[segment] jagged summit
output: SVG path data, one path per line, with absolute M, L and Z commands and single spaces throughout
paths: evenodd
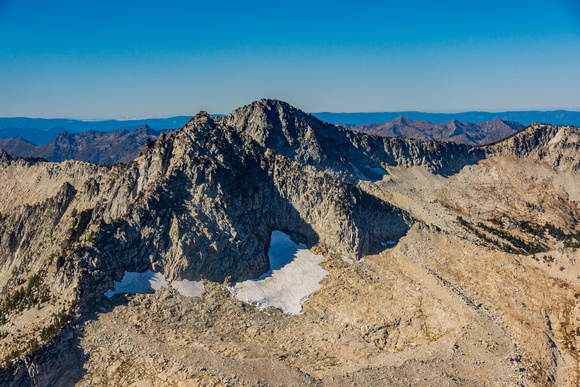
M 263 99 L 235 110 L 225 118 L 225 123 L 241 131 L 243 135 L 248 136 L 262 146 L 272 149 L 285 156 L 294 158 L 296 156 L 320 161 L 320 156 L 315 153 L 308 154 L 304 152 L 298 156 L 300 144 L 312 138 L 306 138 L 321 130 L 314 132 L 315 128 L 322 128 L 325 124 L 313 116 L 293 107 L 287 103 L 279 100 Z M 326 129 L 333 130 L 334 126 L 327 124 Z
M 517 133 L 501 141 L 490 146 L 490 151 L 502 154 L 508 154 L 513 155 L 519 158 L 527 158 L 536 162 L 544 162 L 559 170 L 563 171 L 568 170 L 576 173 L 580 172 L 580 128 L 572 126 L 557 126 L 534 123 Z
M 224 122 L 239 132 L 241 136 L 251 138 L 261 146 L 302 163 L 307 163 L 336 176 L 353 182 L 361 180 L 373 180 L 380 179 L 381 175 L 375 172 L 386 166 L 403 165 L 407 166 L 422 165 L 435 172 L 447 174 L 483 157 L 483 153 L 462 145 L 443 143 L 424 142 L 400 138 L 383 138 L 354 132 L 343 127 L 330 124 L 319 120 L 315 117 L 291 106 L 287 103 L 275 100 L 261 100 L 236 110 L 224 118 Z
M 580 317 L 577 305 L 580 234 L 580 183 L 574 171 L 580 137 L 578 129 L 535 125 L 494 146 L 476 147 L 445 142 L 387 138 L 355 132 L 319 120 L 281 101 L 260 100 L 217 119 L 202 111 L 177 132 L 146 139 L 141 154 L 128 164 L 102 165 L 68 160 L 64 162 L 28 161 L 0 151 L 0 352 L 5 360 L 0 376 L 1 385 L 132 384 L 138 381 L 208 381 L 214 384 L 378 385 L 393 384 L 445 385 L 459 381 L 472 385 L 540 384 L 577 385 L 577 322 Z M 267 307 L 266 296 L 254 289 L 254 298 L 241 298 L 233 289 L 244 283 L 247 289 L 293 265 L 308 261 L 298 275 L 274 287 L 274 296 L 285 296 L 307 281 L 313 269 L 327 273 L 315 292 L 300 298 L 301 315 L 292 315 Z M 144 278 L 152 280 L 141 290 L 123 285 L 125 279 Z M 180 285 L 203 290 L 194 294 L 179 291 Z M 90 144 L 74 136 L 76 145 Z M 84 139 L 99 139 L 94 132 Z
M 196 114 L 194 118 L 187 123 L 203 122 L 213 122 L 213 119 L 209 113 L 205 111 L 200 111 L 200 112 Z
M 142 125 L 134 131 L 134 133 L 143 134 L 158 134 L 158 131 L 157 131 L 153 129 L 148 125 L 146 124 L 144 124 Z
M 147 150 L 131 166 L 130 179 L 119 183 L 113 190 L 121 195 L 107 202 L 103 215 L 108 223 L 120 218 L 124 219 L 107 233 L 105 251 L 112 257 L 123 257 L 120 261 L 129 263 L 127 270 L 156 262 L 172 278 L 225 280 L 241 280 L 255 277 L 267 269 L 266 248 L 271 231 L 279 229 L 310 246 L 320 243 L 330 244 L 347 256 L 358 258 L 371 251 L 379 251 L 383 240 L 399 238 L 412 221 L 404 212 L 366 194 L 354 186 L 301 163 L 262 148 L 253 140 L 221 120 L 215 120 L 205 112 L 200 112 L 178 133 L 149 144 Z M 134 238 L 131 243 L 138 246 L 128 252 L 121 243 L 110 243 L 117 239 L 119 227 Z M 159 200 L 165 204 L 165 211 L 181 215 L 177 218 L 152 216 L 147 208 L 157 208 Z M 148 226 L 167 231 L 174 230 L 168 235 L 161 232 L 152 236 L 153 244 L 140 232 Z M 353 204 L 352 199 L 375 212 L 374 216 Z M 338 228 L 332 222 L 340 214 L 345 217 Z M 324 198 L 322 202 L 310 198 Z

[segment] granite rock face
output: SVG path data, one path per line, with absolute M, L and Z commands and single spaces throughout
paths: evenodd
M 578 192 L 578 128 L 534 125 L 502 142 L 484 147 L 368 136 L 325 123 L 282 102 L 264 99 L 215 119 L 202 111 L 178 132 L 146 142 L 139 157 L 128 164 L 108 166 L 75 161 L 57 163 L 14 157 L 0 150 L 0 285 L 2 292 L 0 339 L 0 358 L 6 359 L 0 378 L 4 385 L 34 385 L 56 383 L 130 384 L 145 377 L 206 378 L 236 384 L 282 383 L 285 375 L 298 383 L 381 385 L 383 379 L 412 381 L 417 369 L 425 380 L 445 384 L 458 378 L 469 384 L 573 381 L 576 338 L 578 254 L 571 243 L 580 214 L 571 197 Z M 324 268 L 330 273 L 299 316 L 285 316 L 279 311 L 261 311 L 231 297 L 225 285 L 257 277 L 268 270 L 268 251 L 272 230 L 279 230 L 324 256 Z M 185 299 L 169 289 L 153 294 L 109 300 L 103 294 L 128 271 L 160 271 L 170 280 L 204 280 L 207 291 L 203 299 Z M 509 244 L 553 249 L 536 259 L 507 249 Z M 548 233 L 533 235 L 528 232 L 538 220 L 555 222 Z
M 196 280 L 203 278 L 218 281 L 228 279 L 234 281 L 254 278 L 268 270 L 267 252 L 270 234 L 274 230 L 281 230 L 309 246 L 322 243 L 354 259 L 382 250 L 383 241 L 397 239 L 406 233 L 413 220 L 402 211 L 361 191 L 357 187 L 328 175 L 310 166 L 301 164 L 268 150 L 264 152 L 255 144 L 240 137 L 236 131 L 204 114 L 200 114 L 174 136 L 160 139 L 143 155 L 129 166 L 122 177 L 111 188 L 112 196 L 99 203 L 94 211 L 104 220 L 95 238 L 95 248 L 103 265 L 95 268 L 99 274 L 106 267 L 119 267 L 124 270 L 141 271 L 149 267 L 162 271 L 170 278 Z
M 9 252 L 14 251 L 14 243 L 25 244 L 28 232 L 44 240 L 67 210 L 75 213 L 63 220 L 61 240 L 53 243 L 63 248 L 70 247 L 64 254 L 70 257 L 67 261 L 78 262 L 75 269 L 83 278 L 83 295 L 100 294 L 113 285 L 112 280 L 120 280 L 124 271 L 143 271 L 149 269 L 162 272 L 171 279 L 238 281 L 257 277 L 268 270 L 267 253 L 271 231 L 280 230 L 310 247 L 320 243 L 354 259 L 383 250 L 385 241 L 395 241 L 406 233 L 413 221 L 408 214 L 346 182 L 306 164 L 298 162 L 258 145 L 253 139 L 244 136 L 221 120 L 216 121 L 206 113 L 200 113 L 178 133 L 168 136 L 162 134 L 157 141 L 148 143 L 141 156 L 127 166 L 118 166 L 107 175 L 105 170 L 80 183 L 77 200 L 84 205 L 70 205 L 78 190 L 64 182 L 62 191 L 35 210 L 25 206 L 23 210 L 15 209 L 4 217 L 7 227 L 0 242 L 0 246 Z M 3 153 L 2 160 L 6 164 L 29 162 Z M 86 230 L 90 230 L 90 243 L 75 245 Z M 50 168 L 53 164 L 37 161 L 36 168 Z M 51 216 L 41 214 L 50 203 Z M 23 241 L 13 241 L 15 234 L 23 235 Z M 70 169 L 78 168 L 77 164 L 69 160 Z M 42 218 L 44 223 L 32 222 L 32 218 Z M 7 253 L 6 259 L 15 259 L 16 255 Z M 12 228 L 21 229 L 20 233 L 12 232 Z
M 525 158 L 535 162 L 546 163 L 555 169 L 562 172 L 569 171 L 575 173 L 580 172 L 580 128 L 571 126 L 557 126 L 537 124 L 533 124 L 520 132 L 496 144 L 489 146 L 489 151 L 493 154 L 497 154 L 512 155 L 518 158 Z
M 342 127 L 326 123 L 281 101 L 273 100 L 261 100 L 236 110 L 224 118 L 225 122 L 233 127 L 243 136 L 251 138 L 264 147 L 300 162 L 308 164 L 341 178 L 354 182 L 364 179 L 375 180 L 382 177 L 372 170 L 389 166 L 424 166 L 435 173 L 449 174 L 460 169 L 465 165 L 475 163 L 485 157 L 484 153 L 478 149 L 465 145 L 442 142 L 421 141 L 401 138 L 387 138 L 355 132 Z

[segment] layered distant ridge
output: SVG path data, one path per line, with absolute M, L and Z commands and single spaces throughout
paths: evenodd
M 580 242 L 580 134 L 575 127 L 534 124 L 494 144 L 482 146 L 370 135 L 327 123 L 284 102 L 264 98 L 217 119 L 201 111 L 178 132 L 157 134 L 142 126 L 138 141 L 125 132 L 99 143 L 102 134 L 88 133 L 83 138 L 64 133 L 48 147 L 45 157 L 69 157 L 83 153 L 104 161 L 109 148 L 98 144 L 116 142 L 116 152 L 145 141 L 130 163 L 98 164 L 75 160 L 57 162 L 13 156 L 0 148 L 0 358 L 5 358 L 0 371 L 1 385 L 131 385 L 137 383 L 240 385 L 451 385 L 578 385 Z M 20 141 L 22 151 L 34 145 Z M 139 284 L 125 284 L 132 278 L 140 278 Z
M 383 124 L 344 125 L 350 129 L 369 134 L 373 134 L 385 137 L 399 137 L 435 141 L 446 141 L 471 145 L 483 145 L 496 142 L 511 135 L 524 128 L 524 125 L 515 122 L 498 119 L 481 123 L 472 123 L 462 122 L 455 119 L 448 122 L 433 124 L 427 121 L 413 120 L 401 116 L 391 121 Z
M 146 142 L 156 140 L 162 132 L 154 130 L 144 125 L 134 131 L 122 130 L 111 132 L 87 131 L 80 133 L 70 133 L 64 131 L 46 145 L 37 146 L 31 142 L 19 137 L 0 140 L 0 147 L 12 155 L 24 157 L 41 157 L 48 161 L 57 162 L 67 160 L 75 160 L 106 164 L 113 164 L 119 162 L 127 163 L 138 156 Z

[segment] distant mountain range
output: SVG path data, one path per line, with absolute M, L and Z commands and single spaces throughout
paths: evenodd
M 0 140 L 0 147 L 10 154 L 25 157 L 41 157 L 49 161 L 58 162 L 71 159 L 103 164 L 113 164 L 119 162 L 127 163 L 137 157 L 148 140 L 156 140 L 164 132 L 168 132 L 172 130 L 156 131 L 145 124 L 136 130 L 130 131 L 125 129 L 112 132 L 87 131 L 79 133 L 62 132 L 46 145 L 38 146 L 20 136 Z
M 114 120 L 92 121 L 87 121 L 67 119 L 55 119 L 33 118 L 18 117 L 6 118 L 0 118 L 0 129 L 12 128 L 35 129 L 46 130 L 52 128 L 63 128 L 70 132 L 75 133 L 91 130 L 106 132 L 115 131 L 121 129 L 134 130 L 145 124 L 154 129 L 178 128 L 184 125 L 192 117 L 188 116 L 177 116 L 168 118 L 158 118 L 131 120 Z
M 184 116 L 173 117 L 160 119 L 149 119 L 121 121 L 117 120 L 95 121 L 86 121 L 63 119 L 53 119 L 31 118 L 18 117 L 14 118 L 0 118 L 0 139 L 6 139 L 18 136 L 39 146 L 48 144 L 52 140 L 64 131 L 71 133 L 80 133 L 88 131 L 110 132 L 122 130 L 133 131 L 145 125 L 154 130 L 160 131 L 166 129 L 177 129 L 183 126 L 192 117 Z
M 403 116 L 409 119 L 427 121 L 436 124 L 456 120 L 464 122 L 481 123 L 498 119 L 516 122 L 520 123 L 524 125 L 529 125 L 534 122 L 541 123 L 548 123 L 554 125 L 567 125 L 580 126 L 580 112 L 572 111 L 559 110 L 555 111 L 523 111 L 501 112 L 494 113 L 486 112 L 439 113 L 428 113 L 411 111 L 401 112 L 365 113 L 330 113 L 326 112 L 316 113 L 312 114 L 320 119 L 329 123 L 359 125 L 371 123 L 385 123 L 393 120 L 398 117 Z
M 118 162 L 129 162 L 138 155 L 147 139 L 155 140 L 163 132 L 169 132 L 181 128 L 191 118 L 186 115 L 161 119 L 85 121 L 67 119 L 15 118 L 0 118 L 0 147 L 12 155 L 28 157 L 41 157 L 49 161 L 58 161 L 73 159 L 91 162 L 112 164 Z M 506 138 L 532 122 L 544 122 L 552 124 L 580 126 L 580 112 L 564 111 L 522 111 L 498 113 L 472 112 L 452 114 L 424 113 L 420 112 L 387 113 L 314 113 L 313 115 L 326 122 L 342 124 L 351 130 L 388 137 L 400 137 L 426 140 L 449 141 L 471 145 L 484 145 Z
M 438 141 L 448 141 L 472 145 L 483 145 L 495 142 L 503 139 L 511 135 L 524 128 L 522 124 L 515 122 L 498 119 L 482 123 L 470 123 L 453 120 L 448 122 L 435 124 L 425 121 L 411 120 L 402 116 L 389 122 L 381 124 L 345 125 L 349 129 L 370 134 L 379 135 L 385 137 L 399 137 Z
M 11 155 L 25 157 L 40 157 L 49 161 L 58 162 L 71 159 L 103 164 L 113 164 L 119 162 L 128 163 L 139 155 L 147 140 L 156 140 L 163 132 L 168 133 L 174 129 L 155 130 L 144 124 L 136 130 L 132 131 L 125 129 L 109 132 L 91 130 L 78 133 L 71 133 L 67 131 L 62 131 L 48 143 L 38 146 L 30 140 L 19 135 L 5 139 L 0 139 L 0 147 Z M 467 123 L 454 120 L 445 123 L 435 124 L 425 121 L 417 121 L 408 119 L 404 117 L 399 117 L 394 120 L 383 124 L 343 125 L 351 130 L 388 137 L 399 137 L 426 140 L 447 141 L 472 145 L 483 145 L 495 142 L 505 138 L 525 127 L 519 123 L 497 119 L 483 123 Z M 22 129 L 21 132 L 30 134 L 32 129 Z M 47 133 L 62 128 L 51 128 Z
M 534 122 L 558 125 L 567 125 L 580 126 L 580 112 L 559 110 L 557 111 L 522 111 L 493 113 L 485 112 L 444 113 L 404 112 L 350 113 L 313 113 L 317 118 L 330 123 L 350 125 L 377 124 L 384 124 L 403 116 L 410 120 L 419 121 L 426 121 L 433 124 L 437 124 L 455 120 L 463 122 L 480 123 L 496 120 L 517 122 L 524 125 L 528 125 Z M 183 126 L 192 117 L 186 116 L 175 116 L 177 117 L 133 120 L 124 120 L 86 121 L 67 119 L 51 119 L 18 117 L 0 118 L 0 139 L 6 139 L 18 136 L 38 146 L 46 145 L 62 132 L 77 133 L 88 131 L 111 132 L 123 129 L 133 131 L 144 125 L 154 130 L 177 129 Z

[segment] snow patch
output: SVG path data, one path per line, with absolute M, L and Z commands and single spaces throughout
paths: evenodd
M 188 297 L 200 297 L 205 289 L 203 282 L 190 281 L 188 280 L 168 282 L 163 274 L 159 273 L 155 273 L 149 270 L 142 273 L 125 271 L 123 278 L 120 282 L 114 281 L 114 290 L 108 290 L 104 295 L 110 299 L 117 294 L 127 294 L 150 293 L 165 287 L 171 286 L 182 295 Z
M 318 265 L 324 258 L 307 250 L 305 245 L 294 243 L 289 236 L 279 231 L 272 231 L 270 246 L 268 253 L 270 264 L 270 270 L 256 279 L 238 283 L 228 289 L 232 295 L 239 300 L 259 305 L 262 309 L 272 306 L 279 308 L 285 313 L 294 314 L 300 314 L 302 309 L 301 304 L 307 300 L 310 294 L 322 287 L 319 282 L 329 273 Z
M 356 166 L 351 163 L 350 163 L 358 179 L 361 180 L 365 181 L 374 182 L 374 180 L 372 180 L 366 177 Z
M 386 171 L 382 168 L 371 168 L 370 166 L 366 165 L 366 168 L 377 174 L 382 175 L 388 175 L 388 172 Z
M 380 244 L 384 247 L 387 247 L 396 245 L 397 242 L 395 241 L 385 241 L 387 242 L 383 242 Z
M 159 273 L 155 273 L 150 270 L 148 270 L 142 273 L 134 272 L 125 272 L 121 282 L 114 281 L 114 290 L 108 290 L 105 294 L 106 297 L 111 298 L 115 295 L 126 293 L 130 294 L 145 293 L 151 293 L 164 287 L 169 286 L 164 276 Z

